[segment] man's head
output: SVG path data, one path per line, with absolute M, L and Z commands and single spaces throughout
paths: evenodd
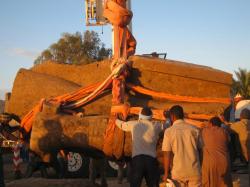
M 150 108 L 148 107 L 143 107 L 141 111 L 141 114 L 147 116 L 152 116 L 152 112 Z
M 216 126 L 221 127 L 222 122 L 219 117 L 212 117 L 209 121 L 210 125 L 212 126 Z
M 152 117 L 152 110 L 148 107 L 143 107 L 139 115 L 139 119 L 151 119 Z
M 246 108 L 242 110 L 240 114 L 240 119 L 246 119 L 250 120 L 250 110 Z
M 184 113 L 183 108 L 179 105 L 175 105 L 171 107 L 169 111 L 170 115 L 170 118 L 172 122 L 173 122 L 179 119 L 184 119 Z

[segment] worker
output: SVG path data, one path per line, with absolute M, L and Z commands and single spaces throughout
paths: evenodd
M 21 173 L 20 164 L 22 161 L 22 159 L 20 157 L 20 151 L 21 145 L 19 141 L 18 143 L 18 137 L 14 135 L 15 133 L 19 132 L 20 127 L 20 123 L 17 121 L 16 120 L 17 117 L 15 115 L 6 113 L 2 113 L 0 117 L 1 124 L 0 125 L 0 132 L 3 137 L 7 140 L 15 141 L 16 143 L 13 147 L 13 158 L 14 174 L 14 178 L 16 179 L 20 179 L 21 177 Z
M 0 146 L 0 187 L 4 187 L 5 186 L 4 179 L 3 163 L 2 154 L 2 150 Z
M 176 186 L 195 187 L 201 187 L 201 174 L 200 157 L 199 157 L 201 145 L 201 140 L 200 133 L 199 129 L 185 122 L 184 117 L 184 112 L 182 107 L 178 105 L 175 105 L 169 109 L 170 118 L 172 126 L 165 130 L 162 147 L 163 154 L 164 168 L 164 172 L 163 181 L 168 181 L 170 174 L 170 166 L 172 165 L 171 175 L 171 179 L 176 183 Z
M 29 153 L 29 159 L 26 170 L 24 177 L 27 178 L 28 178 L 32 177 L 33 173 L 38 170 L 40 170 L 41 174 L 42 177 L 46 178 L 48 177 L 48 173 L 47 172 L 45 163 L 42 162 L 41 158 L 38 157 L 35 153 L 30 150 Z
M 116 163 L 118 167 L 117 170 L 117 176 L 118 184 L 122 184 L 122 183 L 124 176 L 124 166 L 126 166 L 126 162 L 124 161 L 117 161 Z
M 240 157 L 242 161 L 246 163 L 247 162 L 249 161 L 250 151 L 250 111 L 247 109 L 243 109 L 240 114 L 240 121 L 233 123 L 230 125 L 230 129 L 234 132 L 232 133 L 236 133 L 239 139 L 240 147 L 241 150 L 239 150 Z
M 126 174 L 126 181 L 129 182 L 131 178 L 131 162 L 130 158 L 128 161 L 126 158 L 126 161 L 117 161 L 118 168 L 117 173 L 118 184 L 122 184 L 123 182 L 124 177 Z
M 90 158 L 89 167 L 89 180 L 92 185 L 96 185 L 96 179 L 99 172 L 101 179 L 101 187 L 107 187 L 108 185 L 106 177 L 106 171 L 108 162 L 106 157 L 102 158 L 98 158 L 100 159 L 93 158 Z
M 203 152 L 202 167 L 202 187 L 210 187 L 214 186 L 223 187 L 232 187 L 232 181 L 230 168 L 229 149 L 228 150 L 229 142 L 229 135 L 226 129 L 220 127 L 222 123 L 219 117 L 214 117 L 209 120 L 209 126 L 205 128 L 202 131 Z
M 132 163 L 131 174 L 130 187 L 140 187 L 144 177 L 146 179 L 146 183 L 148 187 L 154 187 L 159 186 L 159 172 L 158 163 L 156 157 L 156 147 L 160 133 L 163 129 L 163 125 L 161 123 L 152 121 L 152 112 L 150 108 L 144 107 L 141 111 L 139 115 L 139 119 L 134 121 L 130 121 L 126 122 L 119 119 L 116 120 L 116 125 L 121 129 L 128 132 L 131 132 L 132 136 Z
M 5 187 L 4 178 L 3 164 L 2 153 L 2 149 L 0 145 L 0 186 L 1 187 Z M 2 144 L 2 139 L 0 139 L 0 144 L 1 146 Z

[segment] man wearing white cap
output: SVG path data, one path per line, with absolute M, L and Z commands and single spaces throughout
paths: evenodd
M 230 125 L 231 130 L 237 134 L 240 142 L 241 156 L 242 160 L 248 162 L 250 158 L 249 159 L 250 153 L 250 110 L 249 110 L 245 108 L 245 109 L 242 110 L 240 114 L 240 121 L 234 123 Z
M 143 177 L 145 177 L 146 181 L 148 187 L 155 187 L 159 186 L 158 181 L 159 183 L 159 174 L 158 163 L 156 157 L 156 147 L 160 133 L 163 129 L 163 125 L 160 123 L 152 121 L 152 112 L 150 108 L 144 107 L 139 115 L 139 119 L 135 121 L 131 121 L 125 122 L 120 120 L 116 120 L 116 125 L 121 129 L 128 132 L 131 132 L 132 136 L 132 166 L 130 186 L 133 187 L 140 187 Z
M 239 101 L 236 105 L 235 112 L 235 119 L 238 120 L 240 119 L 240 115 L 242 110 L 246 108 L 246 109 L 250 110 L 250 100 L 243 100 Z

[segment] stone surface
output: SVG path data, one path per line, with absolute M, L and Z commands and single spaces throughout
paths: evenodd
M 80 150 L 89 156 L 98 156 L 98 152 L 100 157 L 103 157 L 102 151 L 104 134 L 108 120 L 108 116 L 90 116 L 81 118 L 76 116 L 67 115 L 49 114 L 41 112 L 36 117 L 34 121 L 30 141 L 30 148 L 40 156 L 44 161 L 49 162 L 51 158 L 51 153 L 58 152 L 60 149 L 72 151 L 76 151 Z
M 9 100 L 8 112 L 16 114 L 22 117 L 36 105 L 43 98 L 48 98 L 53 97 L 77 90 L 81 87 L 75 83 L 55 77 L 33 72 L 29 70 L 20 69 L 16 76 L 13 87 L 10 102 Z
M 144 57 L 140 56 L 133 56 L 129 59 L 132 61 L 132 72 L 129 79 L 131 82 L 149 89 L 180 95 L 207 97 L 229 97 L 229 89 L 232 79 L 232 75 L 222 71 L 214 69 L 210 67 L 170 60 L 165 60 L 157 58 Z M 68 65 L 49 62 L 32 67 L 32 71 L 55 76 L 71 81 L 84 86 L 103 81 L 110 73 L 110 61 L 106 60 L 107 61 L 93 63 L 88 65 Z
M 165 60 L 154 58 L 135 56 L 130 58 L 132 62 L 132 67 L 131 74 L 128 81 L 152 90 L 179 95 L 187 96 L 228 98 L 229 94 L 232 75 L 209 67 L 169 60 Z M 76 65 L 60 64 L 49 62 L 35 66 L 30 70 L 21 69 L 17 75 L 13 86 L 12 95 L 8 105 L 9 112 L 14 113 L 22 117 L 42 98 L 48 98 L 74 91 L 82 87 L 95 83 L 103 81 L 110 73 L 110 61 L 106 61 L 85 65 Z M 170 107 L 174 104 L 181 104 L 184 108 L 186 112 L 191 113 L 216 114 L 220 113 L 227 105 L 215 103 L 200 103 L 172 102 L 165 100 L 161 100 L 135 93 L 128 92 L 127 97 L 127 101 L 133 106 L 149 106 L 154 108 L 165 109 Z M 82 108 L 86 115 L 108 115 L 111 107 L 111 92 L 108 92 Z

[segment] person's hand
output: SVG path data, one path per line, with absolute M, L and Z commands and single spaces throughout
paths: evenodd
M 223 115 L 220 115 L 218 116 L 223 123 L 225 122 L 225 119 Z
M 79 112 L 75 115 L 78 117 L 83 118 L 84 116 L 85 115 L 81 112 Z
M 170 112 L 168 110 L 164 110 L 163 113 L 163 117 L 164 115 L 165 119 L 169 119 L 170 117 Z
M 165 174 L 162 176 L 162 180 L 163 182 L 167 182 L 168 176 L 169 175 Z
M 120 113 L 117 114 L 117 119 L 124 121 L 123 117 L 124 116 Z

